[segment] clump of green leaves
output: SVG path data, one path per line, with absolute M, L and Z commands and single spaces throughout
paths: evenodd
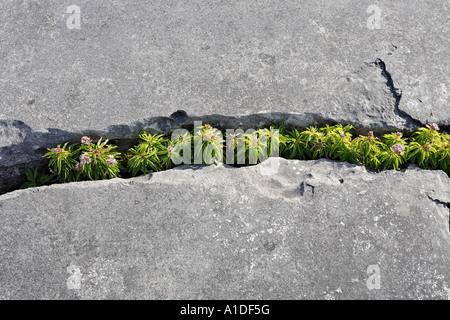
M 282 150 L 282 154 L 291 159 L 297 159 L 301 160 L 312 159 L 316 159 L 324 157 L 332 159 L 339 158 L 344 161 L 351 158 L 351 145 L 350 145 L 353 127 L 349 125 L 345 127 L 340 124 L 333 126 L 326 125 L 325 127 L 319 129 L 313 125 L 303 132 L 299 132 L 295 127 L 282 133 L 280 140 L 285 147 Z
M 93 180 L 116 178 L 120 176 L 120 152 L 115 152 L 116 146 L 108 144 L 108 140 L 103 141 L 100 137 L 96 144 L 91 142 L 84 144 L 76 150 L 75 154 L 79 159 L 75 166 L 76 174 L 76 181 L 88 179 Z
M 398 132 L 397 133 L 385 134 L 382 139 L 383 143 L 381 146 L 378 158 L 380 162 L 379 167 L 382 169 L 391 169 L 398 170 L 406 161 L 407 154 L 405 149 L 406 144 L 406 139 L 402 139 L 402 133 Z
M 426 128 L 421 128 L 411 136 L 411 142 L 408 149 L 408 159 L 412 163 L 416 163 L 421 167 L 427 169 L 437 169 L 441 168 L 442 170 L 447 171 L 450 165 L 449 160 L 448 139 L 448 135 L 438 133 L 439 127 L 435 124 L 427 125 Z
M 194 163 L 202 162 L 208 164 L 223 162 L 224 156 L 224 140 L 221 131 L 216 128 L 214 128 L 208 124 L 194 129 L 192 133 L 194 137 L 193 138 L 193 145 L 194 151 L 193 155 L 194 159 Z
M 245 165 L 252 165 L 263 161 L 269 157 L 280 155 L 279 147 L 284 147 L 284 142 L 281 141 L 282 137 L 280 134 L 280 130 L 274 126 L 256 130 L 247 130 L 245 133 L 242 129 L 234 130 L 230 130 L 226 135 L 226 155 L 227 163 L 232 164 Z
M 49 161 L 50 170 L 60 182 L 66 182 L 90 179 L 94 180 L 120 177 L 121 173 L 131 173 L 132 176 L 169 169 L 183 162 L 203 163 L 207 164 L 223 162 L 230 164 L 251 165 L 262 161 L 269 157 L 278 155 L 286 158 L 304 160 L 323 158 L 333 159 L 361 165 L 381 170 L 392 169 L 397 170 L 403 168 L 409 163 L 416 164 L 425 169 L 440 169 L 450 174 L 450 135 L 439 132 L 439 128 L 435 123 L 420 129 L 406 140 L 400 132 L 385 134 L 378 138 L 371 132 L 353 138 L 354 127 L 350 125 L 344 126 L 340 124 L 321 127 L 311 126 L 302 131 L 292 127 L 288 129 L 283 122 L 282 126 L 243 131 L 238 129 L 226 133 L 226 143 L 220 131 L 207 124 L 192 131 L 174 135 L 173 141 L 162 135 L 143 131 L 139 134 L 140 142 L 123 156 L 115 151 L 116 147 L 101 139 L 94 143 L 87 137 L 81 138 L 81 144 L 59 145 L 45 154 Z M 22 187 L 38 186 L 51 182 L 51 176 L 27 169 L 27 181 Z
M 173 163 L 171 157 L 175 156 L 174 147 L 176 143 L 166 138 L 162 135 L 154 135 L 148 132 L 144 131 L 139 134 L 140 142 L 137 146 L 129 149 L 127 155 L 127 161 L 128 169 L 134 177 L 139 172 L 145 174 L 171 168 L 173 167 Z
M 116 146 L 108 144 L 108 140 L 102 141 L 101 137 L 95 144 L 89 137 L 83 137 L 80 144 L 74 144 L 67 146 L 68 142 L 62 146 L 58 144 L 57 148 L 51 149 L 43 156 L 50 159 L 49 166 L 56 175 L 59 182 L 67 182 L 85 180 L 87 179 L 94 180 L 114 178 L 120 176 L 121 165 L 119 164 L 120 158 L 120 153 L 114 151 Z
M 367 136 L 360 136 L 354 139 L 352 142 L 355 146 L 355 149 L 358 155 L 359 163 L 365 166 L 370 167 L 378 167 L 381 163 L 379 159 L 380 152 L 383 146 L 383 145 L 379 138 L 374 137 L 372 130 Z
M 38 172 L 38 169 L 32 170 L 28 168 L 26 170 L 26 176 L 28 181 L 22 184 L 20 188 L 22 189 L 42 186 L 48 183 L 52 180 L 52 176 L 47 174 L 43 171 Z
M 76 172 L 75 167 L 77 162 L 76 158 L 78 153 L 75 148 L 75 144 L 68 146 L 67 147 L 68 143 L 65 143 L 62 147 L 59 145 L 53 149 L 48 149 L 49 152 L 43 156 L 50 159 L 49 166 L 52 170 L 57 176 L 57 179 L 61 182 L 70 182 L 76 180 Z
M 323 158 L 335 159 L 378 169 L 392 169 L 397 170 L 403 167 L 408 163 L 416 163 L 421 167 L 427 169 L 441 169 L 448 173 L 450 169 L 450 144 L 449 135 L 438 132 L 439 128 L 435 123 L 420 129 L 410 137 L 410 143 L 398 132 L 383 135 L 381 139 L 377 137 L 371 132 L 366 136 L 361 135 L 352 139 L 353 127 L 338 125 L 319 128 L 312 126 L 301 132 L 294 128 L 285 131 L 280 140 L 284 146 L 282 155 L 288 158 L 293 158 L 301 160 Z

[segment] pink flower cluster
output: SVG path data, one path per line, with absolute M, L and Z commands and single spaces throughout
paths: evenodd
M 81 165 L 83 165 L 91 163 L 91 160 L 88 154 L 87 153 L 83 153 L 80 157 L 80 161 Z
M 60 148 L 54 148 L 53 152 L 57 154 L 62 154 L 60 153 L 64 152 L 64 149 Z
M 113 158 L 115 157 L 112 155 L 108 155 L 106 162 L 106 165 L 109 166 L 117 164 L 117 160 Z
M 397 154 L 401 155 L 402 154 L 404 150 L 404 146 L 400 144 L 394 144 L 392 147 L 393 151 Z
M 258 138 L 256 137 L 251 137 L 251 139 L 249 139 L 249 144 L 252 146 L 257 146 L 258 142 Z
M 170 154 L 171 153 L 173 152 L 173 147 L 169 146 L 168 145 L 167 150 Z
M 219 139 L 219 136 L 210 132 L 209 132 L 205 134 L 204 139 L 204 140 L 208 142 L 209 141 L 213 141 Z
M 81 143 L 84 144 L 88 145 L 86 144 L 88 144 L 92 141 L 89 137 L 85 136 L 84 135 L 81 139 Z
M 433 130 L 437 130 L 435 131 L 440 130 L 439 126 L 435 123 L 432 123 L 430 126 L 430 128 Z
M 77 162 L 75 166 L 75 169 L 78 171 L 82 170 L 83 166 L 81 163 Z

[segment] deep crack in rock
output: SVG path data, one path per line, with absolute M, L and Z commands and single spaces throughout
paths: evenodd
M 21 121 L 15 120 L 6 120 L 0 121 L 0 177 L 0 194 L 17 189 L 25 180 L 25 169 L 29 168 L 42 170 L 47 167 L 47 160 L 41 157 L 47 152 L 47 148 L 54 148 L 59 144 L 79 142 L 82 136 L 86 135 L 96 139 L 100 138 L 109 139 L 111 143 L 118 146 L 118 150 L 123 152 L 127 150 L 138 142 L 138 133 L 142 130 L 146 130 L 152 133 L 170 135 L 175 129 L 182 129 L 193 130 L 196 121 L 213 126 L 224 132 L 228 129 L 250 129 L 267 128 L 274 124 L 279 126 L 284 122 L 286 126 L 291 126 L 300 129 L 313 125 L 337 124 L 339 121 L 316 114 L 311 113 L 297 114 L 277 112 L 262 113 L 238 116 L 228 116 L 216 114 L 200 116 L 189 116 L 184 110 L 179 110 L 167 117 L 154 117 L 135 122 L 129 125 L 112 125 L 103 130 L 97 129 L 74 132 L 51 128 L 44 132 L 37 132 Z M 376 64 L 382 71 L 383 76 L 387 78 L 387 83 L 396 99 L 396 108 L 399 115 L 409 118 L 398 110 L 398 104 L 401 98 L 383 61 L 377 58 Z M 356 134 L 365 134 L 369 131 L 381 134 L 386 132 L 385 128 L 371 128 L 358 126 L 354 123 L 347 123 L 355 126 Z M 405 128 L 397 128 L 403 131 L 406 137 L 421 124 L 410 117 L 410 125 Z
M 394 82 L 391 75 L 389 71 L 387 71 L 385 62 L 378 58 L 374 63 L 377 67 L 381 69 L 381 73 L 386 79 L 386 84 L 389 88 L 395 100 L 394 113 L 400 117 L 406 120 L 406 126 L 409 131 L 415 130 L 420 127 L 424 126 L 422 122 L 412 117 L 408 114 L 399 109 L 400 104 L 402 96 L 402 90 L 395 87 Z
M 436 199 L 427 194 L 428 199 L 439 205 L 441 205 L 448 209 L 449 217 L 449 233 L 450 231 L 450 204 L 449 202 L 445 202 L 438 199 Z

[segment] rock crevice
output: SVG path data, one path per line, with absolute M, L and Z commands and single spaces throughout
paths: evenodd
M 381 69 L 381 73 L 386 79 L 386 84 L 389 88 L 395 100 L 394 113 L 400 117 L 406 120 L 406 126 L 409 130 L 413 130 L 418 128 L 424 125 L 420 120 L 414 118 L 399 108 L 402 96 L 402 90 L 396 87 L 389 71 L 387 70 L 386 63 L 379 58 L 375 60 L 374 64 Z

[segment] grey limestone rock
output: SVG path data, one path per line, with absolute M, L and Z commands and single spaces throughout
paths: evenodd
M 433 299 L 450 299 L 450 241 L 449 224 L 450 180 L 443 172 L 412 168 L 403 172 L 387 171 L 380 173 L 367 172 L 363 167 L 326 160 L 302 161 L 271 158 L 266 162 L 253 167 L 233 168 L 222 166 L 184 166 L 171 170 L 127 180 L 115 179 L 106 181 L 73 183 L 17 191 L 0 196 L 0 298 L 91 299 L 119 298 L 124 299 Z M 279 160 L 276 172 L 268 176 L 264 166 L 275 164 Z

